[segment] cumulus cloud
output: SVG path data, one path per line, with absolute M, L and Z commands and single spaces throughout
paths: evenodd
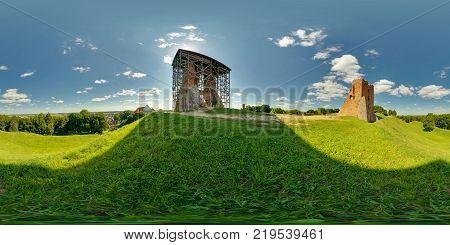
M 440 71 L 435 72 L 434 74 L 436 74 L 440 77 L 438 78 L 445 79 L 446 79 L 448 74 L 448 70 L 450 70 L 450 66 L 446 66 L 448 67 L 445 67 Z
M 430 99 L 440 99 L 450 94 L 450 89 L 447 89 L 442 86 L 434 85 L 430 85 L 423 87 L 418 90 L 417 94 L 423 98 Z
M 281 39 L 277 39 L 275 43 L 278 47 L 282 47 L 283 48 L 291 46 L 293 46 L 297 43 L 295 43 L 295 39 L 293 37 L 287 36 L 282 37 Z
M 147 74 L 138 72 L 135 72 L 131 74 L 131 77 L 134 78 L 143 78 L 147 76 Z
M 86 67 L 80 66 L 78 67 L 73 67 L 72 69 L 73 71 L 77 71 L 81 73 L 85 73 L 90 71 L 91 69 L 91 67 Z
M 173 46 L 178 46 L 181 42 L 185 41 L 198 42 L 202 42 L 206 41 L 205 38 L 206 35 L 198 31 L 196 26 L 191 25 L 187 25 L 179 27 L 187 32 L 181 32 L 177 31 L 166 33 L 165 37 L 161 37 L 154 40 L 157 42 L 157 47 L 165 49 L 165 48 L 169 48 Z
M 102 97 L 94 98 L 91 100 L 94 102 L 98 102 L 105 101 L 112 98 L 116 98 L 120 96 L 132 96 L 137 95 L 137 92 L 135 90 L 131 89 L 122 89 L 122 90 L 116 93 L 111 95 L 107 95 Z
M 205 39 L 201 37 L 194 33 L 190 33 L 186 38 L 186 40 L 192 41 L 201 42 L 205 41 Z
M 1 97 L 0 103 L 12 104 L 13 103 L 26 103 L 31 102 L 31 99 L 29 99 L 28 95 L 23 93 L 18 93 L 18 89 L 8 89 Z
M 171 66 L 173 59 L 173 57 L 168 55 L 165 55 L 163 58 L 163 62 L 167 64 L 170 64 Z
M 83 90 L 80 90 L 75 93 L 79 94 L 84 94 L 89 93 L 87 92 L 93 89 L 93 87 L 88 87 Z
M 288 98 L 286 97 L 279 97 L 275 100 L 279 102 L 287 102 L 288 100 Z
M 378 50 L 373 49 L 369 49 L 365 51 L 364 56 L 377 56 L 381 54 L 377 51 Z
M 298 45 L 306 47 L 310 47 L 319 44 L 322 40 L 326 38 L 327 36 L 323 30 L 319 28 L 303 28 L 305 29 L 300 29 L 293 31 L 289 34 L 282 37 L 278 39 L 274 42 L 276 46 L 284 48 L 292 46 L 296 46 Z M 273 40 L 273 38 L 268 38 L 269 42 Z
M 24 73 L 19 76 L 22 78 L 24 78 L 29 77 L 34 75 L 34 72 L 26 72 L 28 73 Z
M 65 102 L 62 100 L 53 100 L 52 102 L 57 104 L 61 104 Z
M 8 69 L 8 67 L 4 65 L 3 65 L 1 66 L 0 67 L 0 71 L 7 71 Z
M 100 80 L 95 80 L 94 83 L 97 84 L 104 84 L 109 82 L 109 81 L 102 79 L 98 79 Z
M 337 76 L 347 83 L 352 83 L 354 79 L 361 78 L 364 74 L 360 73 L 361 66 L 360 66 L 356 57 L 347 54 L 340 57 L 332 60 L 331 65 L 332 65 L 331 70 Z
M 314 96 L 319 101 L 331 101 L 331 99 L 335 98 L 344 97 L 346 94 L 348 89 L 344 86 L 341 84 L 334 81 L 329 80 L 325 80 L 321 82 L 313 83 L 308 89 L 309 91 L 307 95 L 310 96 Z
M 315 104 L 315 102 L 313 100 L 309 99 L 305 99 L 303 100 L 299 100 L 294 102 L 302 108 L 310 108 L 314 106 Z
M 179 28 L 186 30 L 196 30 L 197 28 L 197 27 L 191 24 L 186 25 L 182 26 Z
M 386 79 L 382 79 L 374 83 L 374 93 L 377 94 L 384 93 L 388 93 L 395 96 L 410 96 L 414 95 L 414 92 L 415 88 L 413 87 L 409 87 L 402 84 L 399 86 L 395 88 L 395 82 Z
M 393 89 L 389 92 L 391 95 L 400 96 L 410 96 L 414 95 L 414 87 L 408 87 L 402 84 L 401 85 L 394 89 Z
M 332 46 L 332 47 L 327 48 L 318 52 L 313 56 L 313 60 L 319 60 L 328 59 L 331 55 L 331 53 L 335 52 L 339 52 L 341 51 L 340 47 L 336 46 Z
M 394 86 L 395 86 L 395 82 L 390 81 L 385 79 L 383 79 L 374 83 L 374 93 L 377 94 L 391 91 Z
M 161 90 L 157 88 L 152 88 L 150 89 L 141 89 L 139 92 L 139 96 L 148 96 L 159 95 L 161 92 Z
M 143 78 L 147 76 L 147 74 L 139 72 L 134 72 L 130 70 L 127 71 L 122 73 L 122 75 L 130 78 Z
M 172 33 L 168 33 L 167 35 L 170 40 L 177 38 L 183 37 L 186 36 L 186 33 L 180 32 L 170 32 Z
M 299 29 L 291 33 L 299 39 L 299 43 L 301 46 L 308 47 L 314 46 L 319 43 L 324 39 L 328 36 L 326 35 L 322 29 L 307 28 L 305 29 Z

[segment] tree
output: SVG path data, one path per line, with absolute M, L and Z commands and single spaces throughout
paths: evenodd
M 318 108 L 317 111 L 318 114 L 323 115 L 327 114 L 327 110 L 324 108 Z
M 376 105 L 374 107 L 374 112 L 377 113 L 383 114 L 384 116 L 388 116 L 388 113 L 382 106 Z
M 389 116 L 397 116 L 397 112 L 394 110 L 389 110 L 388 113 Z
M 287 112 L 281 108 L 272 108 L 271 112 L 274 114 L 284 114 Z
M 47 113 L 44 119 L 45 123 L 46 123 L 45 134 L 48 135 L 52 135 L 54 132 L 54 122 L 53 118 L 50 113 Z
M 264 105 L 266 104 L 262 105 L 261 106 L 261 112 L 268 113 L 272 112 L 271 111 L 271 109 L 269 105 Z
M 423 122 L 423 128 L 424 128 L 423 130 L 427 132 L 430 132 L 434 130 L 435 125 L 433 121 L 431 120 L 427 120 Z

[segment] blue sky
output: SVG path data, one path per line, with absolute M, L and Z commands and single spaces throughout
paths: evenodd
M 376 104 L 395 109 L 403 114 L 450 113 L 450 4 L 445 4 L 429 13 L 425 12 L 447 1 L 438 0 L 420 1 L 403 0 L 393 1 L 382 0 L 306 1 L 283 0 L 273 1 L 228 1 L 220 4 L 215 1 L 79 1 L 71 0 L 61 1 L 1 0 L 0 6 L 0 113 L 74 112 L 84 108 L 94 111 L 134 109 L 139 103 L 165 109 L 171 108 L 171 59 L 179 47 L 203 53 L 219 60 L 231 68 L 232 105 L 265 103 L 286 108 L 340 107 L 353 78 L 363 76 L 376 87 Z M 145 93 L 147 101 L 138 101 L 138 93 Z

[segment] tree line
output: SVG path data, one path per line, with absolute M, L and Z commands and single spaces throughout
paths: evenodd
M 280 108 L 272 108 L 268 105 L 264 105 L 254 106 L 246 105 L 244 109 L 243 110 L 251 111 L 256 112 L 270 113 L 277 114 L 281 114 L 302 115 L 323 115 L 337 113 L 339 112 L 339 109 L 333 109 L 321 108 L 315 109 L 317 110 L 312 109 L 305 111 L 301 111 L 297 109 L 293 109 L 289 110 Z
M 419 115 L 421 116 L 416 115 L 416 116 L 412 115 L 398 116 L 400 119 L 408 123 L 415 121 L 422 122 L 423 124 L 424 131 L 433 131 L 435 127 L 443 129 L 450 130 L 450 114 L 435 115 L 435 114 L 430 113 L 427 115 Z
M 67 116 L 65 115 L 52 115 L 48 112 L 45 116 L 43 113 L 36 115 L 24 117 L 0 115 L 0 130 L 11 132 L 27 132 L 44 135 L 61 135 L 84 134 L 90 134 L 101 133 L 109 128 L 106 117 L 101 113 L 91 113 L 86 110 L 83 110 L 78 113 L 72 113 Z

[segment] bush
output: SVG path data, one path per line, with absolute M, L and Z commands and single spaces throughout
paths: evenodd
M 324 108 L 318 108 L 317 111 L 318 114 L 323 115 L 327 114 L 327 110 Z
M 377 105 L 374 106 L 374 111 L 375 113 L 379 113 L 385 116 L 388 116 L 388 111 L 386 110 L 381 106 Z
M 424 122 L 423 123 L 423 130 L 427 132 L 430 132 L 434 130 L 435 125 L 433 121 L 429 120 L 428 120 Z
M 416 121 L 433 125 L 433 127 L 438 127 L 438 128 L 450 130 L 450 114 L 436 115 L 431 113 L 427 115 L 417 116 L 406 115 L 404 116 L 399 116 L 398 118 L 408 123 L 414 121 Z
M 252 106 L 248 105 L 245 108 L 245 110 L 256 112 L 260 112 L 269 113 L 271 112 L 271 109 L 269 105 Z
M 117 127 L 121 127 L 127 124 L 129 124 L 145 116 L 146 115 L 142 112 L 138 112 L 138 113 L 127 110 L 125 111 L 119 112 L 115 114 L 114 115 L 114 123 Z
M 388 113 L 389 116 L 397 116 L 397 112 L 394 110 L 389 110 Z
M 276 114 L 286 114 L 286 111 L 284 109 L 280 108 L 272 108 L 271 113 Z

